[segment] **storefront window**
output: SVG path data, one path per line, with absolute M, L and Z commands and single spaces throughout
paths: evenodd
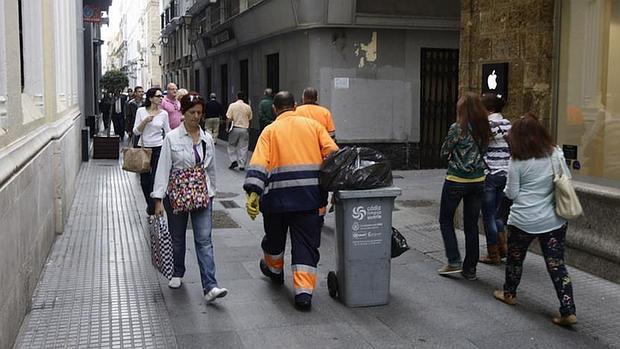
M 558 97 L 558 110 L 557 133 L 558 144 L 563 147 L 571 168 L 574 175 L 587 181 L 616 185 L 620 183 L 620 0 L 566 0 L 561 2 L 560 53 Z

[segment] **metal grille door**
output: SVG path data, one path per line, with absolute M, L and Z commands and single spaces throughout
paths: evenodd
M 420 99 L 421 103 L 420 118 L 421 129 L 420 150 L 420 168 L 438 168 L 446 166 L 446 160 L 440 158 L 440 148 L 449 127 L 456 119 L 456 103 L 458 96 L 458 73 L 459 51 L 454 49 L 421 48 L 421 80 Z

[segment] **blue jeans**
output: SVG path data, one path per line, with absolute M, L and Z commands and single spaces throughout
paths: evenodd
M 466 244 L 466 255 L 462 266 L 463 270 L 469 273 L 475 272 L 479 256 L 478 218 L 481 207 L 484 186 L 483 182 L 467 183 L 460 183 L 446 180 L 443 187 L 440 205 L 440 215 L 439 220 L 441 232 L 446 252 L 446 256 L 450 265 L 458 267 L 461 263 L 461 259 L 455 232 L 454 223 L 454 217 L 457 207 L 462 199 L 464 203 L 463 212 L 464 229 Z
M 217 282 L 215 278 L 215 268 L 213 248 L 211 236 L 212 230 L 212 204 L 209 204 L 208 208 L 192 211 L 189 213 L 174 214 L 167 196 L 163 201 L 167 215 L 169 228 L 172 237 L 173 259 L 174 268 L 173 277 L 183 277 L 186 270 L 185 267 L 186 235 L 188 219 L 190 215 L 192 223 L 195 247 L 200 271 L 202 285 L 204 292 L 210 291 L 213 287 L 217 287 Z
M 496 213 L 503 196 L 503 192 L 506 182 L 506 177 L 502 175 L 492 175 L 490 174 L 486 176 L 484 187 L 484 193 L 482 207 L 482 212 L 486 237 L 487 245 L 498 245 L 498 232 L 504 231 L 503 222 L 497 217 Z

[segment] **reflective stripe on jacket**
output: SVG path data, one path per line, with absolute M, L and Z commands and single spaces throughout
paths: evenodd
M 323 126 L 311 119 L 299 116 L 292 110 L 279 115 L 274 122 L 265 128 L 259 138 L 247 171 L 246 179 L 244 185 L 245 192 L 255 192 L 262 196 L 260 208 L 263 213 L 273 213 L 303 211 L 317 209 L 326 204 L 327 193 L 319 188 L 319 169 L 324 158 L 338 148 Z

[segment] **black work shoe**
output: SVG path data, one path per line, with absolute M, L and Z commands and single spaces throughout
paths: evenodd
M 236 168 L 238 165 L 237 161 L 233 161 L 229 167 L 228 168 L 232 170 Z
M 466 279 L 466 280 L 473 281 L 477 280 L 476 272 L 475 270 L 471 271 L 467 271 L 463 269 L 461 272 L 462 277 Z
M 311 304 L 312 296 L 305 293 L 301 293 L 303 294 L 296 295 L 295 298 L 295 308 L 300 311 L 310 311 L 311 309 Z
M 260 269 L 263 274 L 264 275 L 270 278 L 273 283 L 277 285 L 281 285 L 284 283 L 283 270 L 281 273 L 277 274 L 272 272 L 269 268 L 266 263 L 262 258 L 259 263 L 259 265 Z

